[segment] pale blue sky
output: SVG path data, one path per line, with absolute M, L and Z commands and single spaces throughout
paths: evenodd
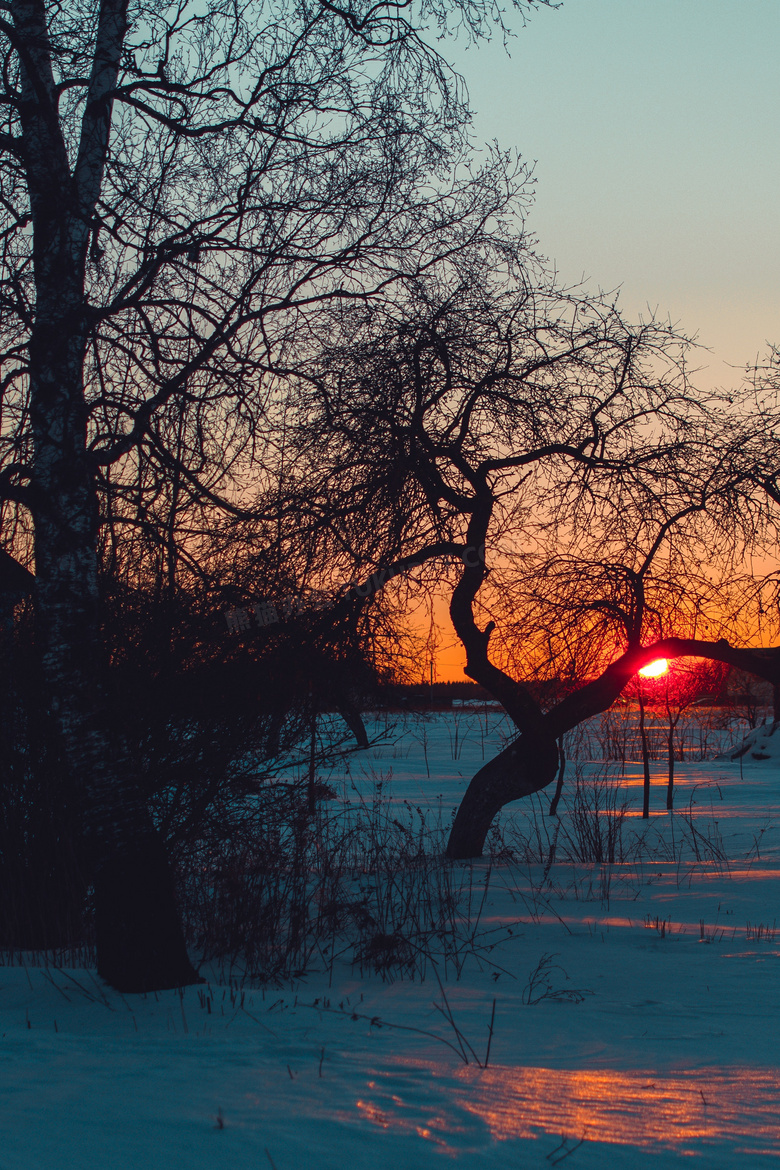
M 622 284 L 621 304 L 632 316 L 655 306 L 716 352 L 703 382 L 735 380 L 723 362 L 744 365 L 780 336 L 780 0 L 564 0 L 559 10 L 539 10 L 516 35 L 508 57 L 498 42 L 465 51 L 447 41 L 440 47 L 467 79 L 478 137 L 519 149 L 526 159 L 536 160 L 536 202 L 528 221 L 545 255 L 554 260 L 566 281 L 586 277 L 607 290 Z

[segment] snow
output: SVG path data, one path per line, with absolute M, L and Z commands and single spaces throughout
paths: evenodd
M 727 751 L 716 757 L 720 759 L 735 759 L 748 753 L 753 760 L 780 759 L 780 733 L 780 723 L 774 722 L 763 724 L 755 728 L 747 734 L 740 744 L 731 751 Z
M 279 988 L 242 986 L 238 971 L 205 970 L 207 985 L 148 996 L 120 996 L 83 969 L 37 966 L 34 957 L 0 968 L 0 1078 L 3 1100 L 0 1169 L 241 1170 L 355 1170 L 429 1166 L 613 1168 L 699 1166 L 745 1168 L 774 1163 L 780 1154 L 778 960 L 780 956 L 780 853 L 775 822 L 780 798 L 780 760 L 755 760 L 749 751 L 739 760 L 677 762 L 674 836 L 665 804 L 665 767 L 653 762 L 652 820 L 641 822 L 641 765 L 627 763 L 618 796 L 630 802 L 620 830 L 629 860 L 613 866 L 566 860 L 564 842 L 552 863 L 522 850 L 554 829 L 542 802 L 520 802 L 501 818 L 502 861 L 458 864 L 479 905 L 488 883 L 471 957 L 440 986 L 430 962 L 424 981 L 395 977 L 391 970 L 361 978 L 346 960 Z M 400 729 L 397 741 L 358 755 L 325 778 L 349 799 L 371 799 L 379 773 L 395 816 L 448 820 L 471 775 L 502 742 L 498 713 L 460 710 Z M 561 821 L 577 842 L 571 810 L 576 777 L 569 764 Z M 602 764 L 581 765 L 580 790 L 605 781 Z

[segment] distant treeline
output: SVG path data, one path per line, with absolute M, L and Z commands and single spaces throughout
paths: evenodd
M 413 706 L 438 709 L 449 709 L 454 701 L 480 703 L 497 701 L 486 689 L 473 682 L 464 681 L 387 685 L 381 690 L 387 705 L 405 707 Z M 744 671 L 732 669 L 727 671 L 716 693 L 704 683 L 699 694 L 693 701 L 697 703 L 709 702 L 714 706 L 766 706 L 772 704 L 773 690 L 770 684 Z M 525 680 L 524 685 L 544 708 L 553 703 L 572 686 L 559 679 L 543 680 Z M 645 698 L 649 706 L 654 706 L 655 696 L 651 693 Z

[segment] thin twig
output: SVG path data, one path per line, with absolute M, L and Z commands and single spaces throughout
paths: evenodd
M 482 1067 L 487 1068 L 488 1067 L 494 1028 L 494 1023 L 496 1007 L 496 998 L 493 999 L 491 1018 L 489 1028 L 489 1034 L 488 1041 L 484 1063 Z

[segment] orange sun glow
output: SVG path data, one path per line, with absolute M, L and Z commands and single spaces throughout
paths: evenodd
M 650 663 L 638 671 L 639 675 L 644 678 L 657 678 L 667 673 L 669 669 L 669 664 L 667 659 L 659 659 Z

